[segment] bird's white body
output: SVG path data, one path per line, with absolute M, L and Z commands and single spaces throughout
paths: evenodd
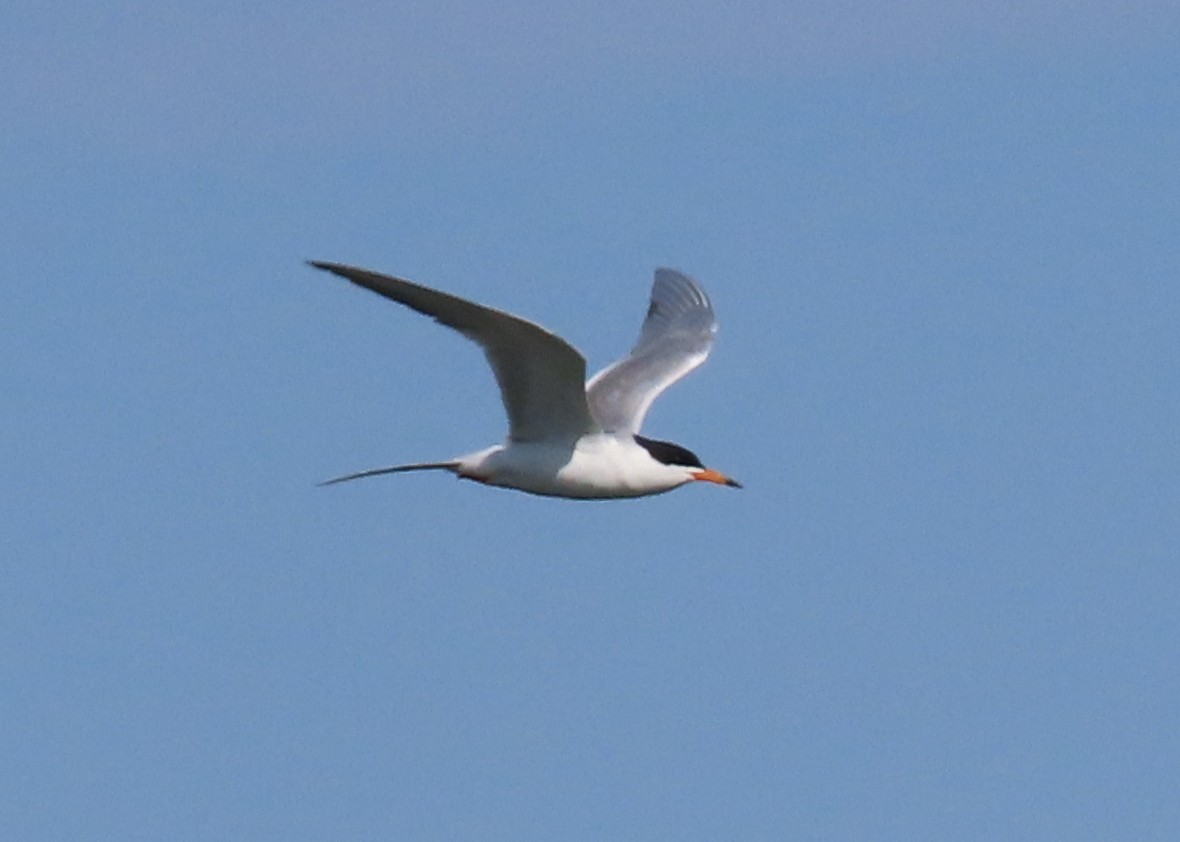
M 580 499 L 601 499 L 648 496 L 669 491 L 695 480 L 693 476 L 681 468 L 660 463 L 634 441 L 604 433 L 584 435 L 571 446 L 547 442 L 508 442 L 457 459 L 455 471 L 459 476 L 492 485 L 518 489 L 535 494 Z
M 314 267 L 332 272 L 455 329 L 482 347 L 498 383 L 510 424 L 506 442 L 447 462 L 420 463 L 373 469 L 336 478 L 327 484 L 387 473 L 424 470 L 447 470 L 463 478 L 540 495 L 585 499 L 641 497 L 666 492 L 695 480 L 738 486 L 734 480 L 704 466 L 691 450 L 638 435 L 651 402 L 667 387 L 704 362 L 713 344 L 716 322 L 710 301 L 697 283 L 674 270 L 658 269 L 639 339 L 632 352 L 586 381 L 584 357 L 560 337 L 519 317 L 398 278 L 340 264 L 313 262 Z

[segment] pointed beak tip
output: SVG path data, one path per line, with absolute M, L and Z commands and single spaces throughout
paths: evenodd
M 695 472 L 693 476 L 695 480 L 711 482 L 720 485 L 738 488 L 743 488 L 742 484 L 731 478 L 713 469 L 704 469 Z

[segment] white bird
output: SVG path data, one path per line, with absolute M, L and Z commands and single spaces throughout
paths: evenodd
M 325 485 L 381 474 L 423 470 L 447 470 L 463 478 L 540 495 L 582 499 L 641 497 L 666 492 L 696 480 L 741 488 L 735 480 L 704 466 L 695 454 L 679 445 L 642 437 L 638 431 L 651 404 L 666 388 L 706 361 L 717 331 L 714 311 L 703 289 L 689 277 L 669 269 L 657 269 L 649 306 L 637 343 L 629 354 L 585 381 L 586 359 L 566 341 L 530 321 L 407 281 L 347 265 L 313 261 L 309 265 L 335 274 L 426 315 L 466 336 L 483 348 L 499 386 L 510 425 L 506 442 L 449 461 L 411 464 L 372 469 L 327 480 Z

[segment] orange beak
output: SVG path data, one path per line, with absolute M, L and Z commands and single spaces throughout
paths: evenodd
M 742 485 L 732 478 L 728 477 L 713 469 L 704 469 L 694 473 L 694 480 L 710 482 L 731 487 L 742 488 Z

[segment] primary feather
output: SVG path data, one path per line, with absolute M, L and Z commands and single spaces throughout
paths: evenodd
M 515 441 L 574 441 L 583 434 L 600 431 L 590 411 L 585 390 L 585 359 L 578 351 L 558 336 L 527 320 L 401 279 L 342 264 L 312 261 L 310 265 L 333 273 L 426 315 L 458 331 L 482 347 L 497 380 L 509 422 L 509 438 Z
M 663 268 L 656 271 L 649 307 L 636 344 L 629 354 L 596 374 L 587 385 L 587 395 L 592 415 L 601 427 L 608 432 L 638 433 L 653 401 L 666 389 L 705 361 L 712 347 L 716 332 L 716 318 L 711 304 L 703 289 L 691 278 L 674 270 Z

